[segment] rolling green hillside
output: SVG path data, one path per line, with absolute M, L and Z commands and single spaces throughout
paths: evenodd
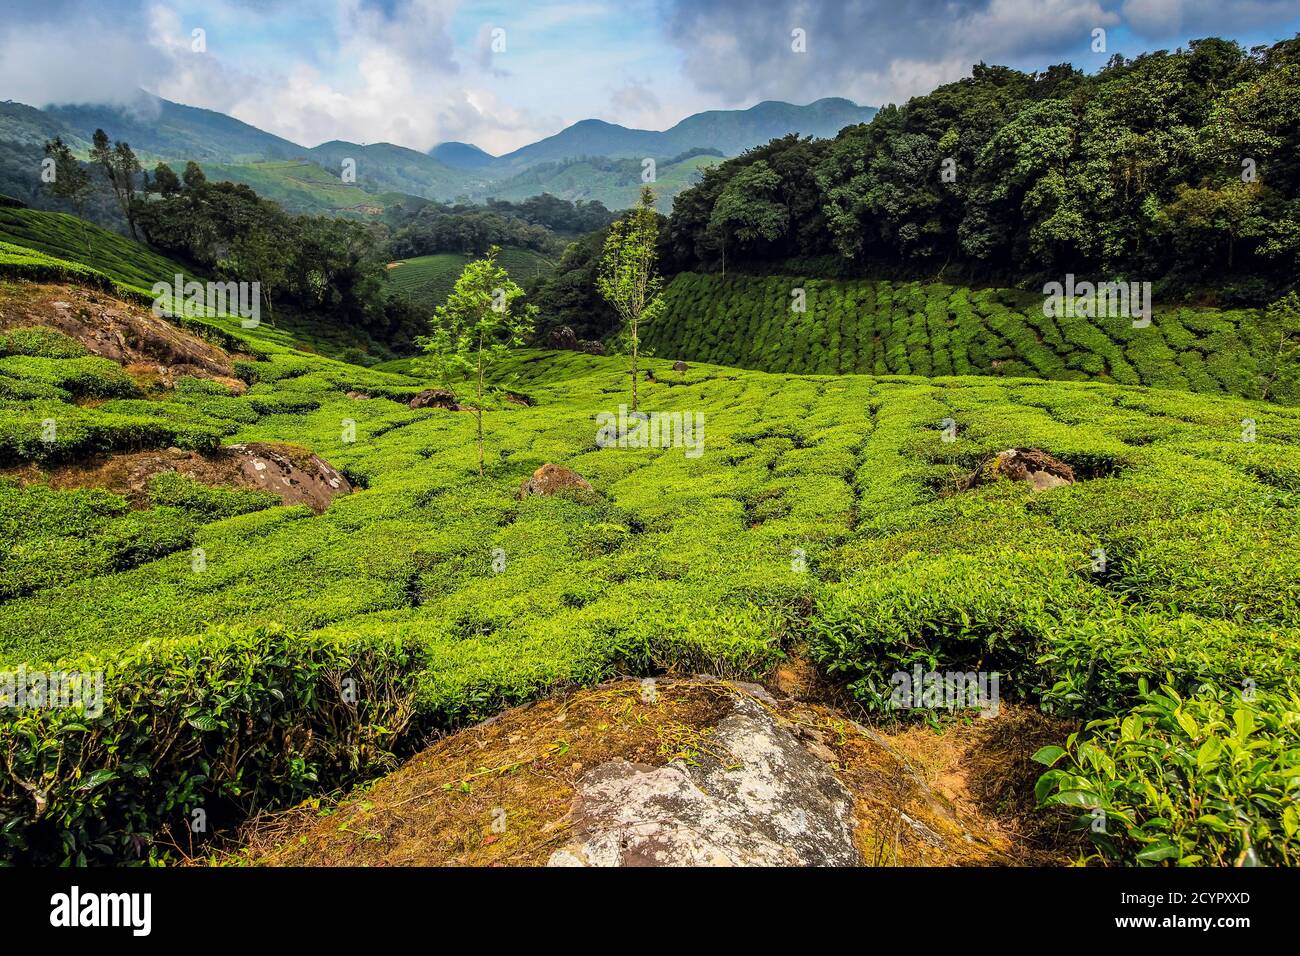
M 0 275 L 11 278 L 24 278 L 39 281 L 75 281 L 147 301 L 153 299 L 152 286 L 157 282 L 172 283 L 177 273 L 193 278 L 195 271 L 165 257 L 142 244 L 66 214 L 0 206 Z M 363 361 L 392 358 L 394 353 L 387 343 L 376 342 L 362 330 L 316 315 L 305 315 L 281 308 L 275 318 L 276 328 L 263 333 L 273 335 L 275 342 L 315 352 Z
M 492 165 L 497 168 L 518 169 L 542 162 L 561 162 L 582 157 L 640 158 L 647 157 L 665 159 L 696 148 L 711 148 L 731 157 L 775 138 L 798 132 L 801 136 L 834 137 L 843 127 L 869 122 L 877 111 L 874 107 L 860 107 L 844 98 L 825 98 L 803 106 L 777 101 L 764 101 L 746 110 L 715 110 L 690 115 L 666 131 L 634 129 L 595 119 L 582 120 L 554 135 L 497 158 Z
M 492 198 L 517 201 L 546 192 L 567 200 L 599 200 L 612 210 L 625 209 L 635 205 L 642 187 L 642 166 L 639 160 L 580 159 L 566 162 L 540 164 L 508 179 L 494 183 L 479 191 Z M 673 197 L 698 181 L 702 169 L 721 161 L 720 156 L 700 154 L 673 163 L 657 162 L 654 186 L 658 211 L 666 214 L 671 211 Z
M 277 202 L 288 212 L 321 215 L 339 215 L 363 219 L 373 219 L 396 207 L 406 205 L 417 208 L 427 202 L 417 197 L 397 192 L 369 192 L 354 184 L 344 184 L 339 177 L 327 172 L 314 162 L 304 160 L 278 160 L 237 165 L 209 164 L 204 170 L 212 181 L 228 180 L 250 186 L 263 198 Z
M 171 282 L 176 274 L 189 274 L 190 270 L 156 253 L 142 244 L 67 214 L 16 208 L 0 207 L 0 240 L 94 269 L 116 282 L 138 292 L 147 293 L 155 282 Z
M 450 293 L 463 268 L 474 257 L 457 253 L 442 253 L 391 262 L 385 276 L 390 295 L 403 297 L 430 310 L 443 302 Z M 555 264 L 538 253 L 531 250 L 506 247 L 502 249 L 497 261 L 519 285 L 526 285 L 532 280 L 549 272 Z
M 7 345 L 0 371 L 31 397 L 1 401 L 0 457 L 41 466 L 99 451 L 170 445 L 202 450 L 227 442 L 277 441 L 320 453 L 360 486 L 322 514 L 182 484 L 139 512 L 109 492 L 0 484 L 6 599 L 0 606 L 0 659 L 7 668 L 59 659 L 66 670 L 110 669 L 104 718 L 84 725 L 77 710 L 49 708 L 0 715 L 0 747 L 12 772 L 0 779 L 1 851 L 6 859 L 118 860 L 138 857 L 150 836 L 192 804 L 221 798 L 240 810 L 290 803 L 385 771 L 397 752 L 434 730 L 473 721 L 560 684 L 679 669 L 757 677 L 805 642 L 819 667 L 872 710 L 892 669 L 999 670 L 1003 696 L 1097 725 L 1039 758 L 1054 765 L 1040 792 L 1065 808 L 1103 807 L 1110 821 L 1097 852 L 1120 861 L 1296 863 L 1300 845 L 1293 812 L 1299 707 L 1292 682 L 1300 662 L 1299 411 L 1266 403 L 1099 383 L 891 376 L 806 377 L 649 360 L 642 409 L 703 417 L 696 447 L 596 447 L 597 415 L 628 399 L 625 360 L 564 353 L 524 352 L 501 373 L 533 406 L 492 402 L 485 414 L 489 474 L 477 477 L 474 415 L 406 406 L 424 382 L 291 351 L 259 332 L 247 338 L 246 395 L 200 381 L 158 398 L 112 397 L 90 407 L 59 398 L 55 383 L 120 396 L 131 384 L 38 335 Z M 1012 480 L 965 487 L 958 479 L 1006 447 L 1043 448 L 1075 468 L 1076 484 L 1037 493 Z M 571 466 L 594 485 L 592 494 L 518 500 L 519 482 L 548 460 Z M 340 683 L 354 674 L 364 682 L 364 706 L 340 705 Z M 41 815 L 15 780 L 42 779 L 47 804 Z M 1240 421 L 1258 422 L 1255 441 L 1242 442 Z M 40 438 L 47 421 L 61 422 L 55 441 Z
M 469 192 L 474 179 L 469 173 L 446 165 L 424 153 L 388 143 L 364 145 L 341 141 L 331 141 L 313 148 L 305 154 L 332 172 L 340 172 L 345 160 L 354 160 L 357 184 L 369 192 L 401 192 L 432 199 L 449 199 Z
M 950 285 L 683 273 L 666 289 L 666 313 L 644 333 L 645 344 L 661 357 L 714 362 L 775 372 L 830 374 L 839 373 L 1030 376 L 1056 380 L 1095 381 L 1257 397 L 1276 368 L 1276 337 L 1261 328 L 1258 309 L 1155 308 L 1151 327 L 1135 329 L 1128 318 L 1048 318 L 1043 315 L 1043 297 L 1006 289 L 971 290 Z M 1300 403 L 1300 381 L 1293 363 L 1281 369 L 1268 394 L 1273 400 Z M 805 289 L 806 312 L 793 310 L 795 289 Z
M 789 132 L 825 137 L 834 136 L 841 128 L 870 120 L 876 110 L 831 97 L 805 106 L 769 101 L 746 110 L 712 111 L 689 116 L 667 131 L 636 130 L 596 120 L 582 120 L 555 135 L 501 157 L 492 157 L 470 144 L 444 143 L 427 153 L 390 143 L 362 144 L 336 140 L 308 148 L 216 112 L 175 103 L 142 92 L 131 106 L 81 105 L 37 109 L 17 103 L 0 103 L 0 181 L 29 185 L 32 150 L 60 135 L 84 156 L 95 128 L 104 128 L 114 140 L 128 141 L 147 168 L 160 159 L 177 165 L 195 159 L 212 175 L 246 183 L 292 210 L 367 217 L 399 201 L 399 194 L 450 202 L 458 197 L 523 199 L 547 191 L 566 199 L 600 199 L 613 209 L 634 204 L 643 156 L 658 159 L 663 211 L 669 211 L 672 196 L 692 183 L 701 159 L 671 165 L 667 160 L 701 148 L 730 156 Z M 345 158 L 356 161 L 357 187 L 369 197 L 352 202 L 336 175 Z M 311 170 L 296 168 L 303 159 L 317 162 L 335 182 L 334 187 Z

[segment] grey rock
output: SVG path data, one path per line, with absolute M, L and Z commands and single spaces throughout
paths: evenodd
M 811 753 L 761 705 L 742 696 L 710 735 L 696 767 L 677 762 L 659 768 L 617 761 L 594 768 L 579 780 L 574 809 L 575 839 L 550 857 L 552 866 L 850 866 L 862 863 L 853 841 L 853 797 L 827 764 Z

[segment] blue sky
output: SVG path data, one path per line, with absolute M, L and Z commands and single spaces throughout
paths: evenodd
M 1091 72 L 1113 54 L 1174 47 L 1196 37 L 1219 34 L 1252 46 L 1300 33 L 1300 0 L 845 0 L 837 3 L 785 0 L 247 0 L 6 0 L 0 27 L 0 97 L 40 105 L 50 102 L 129 101 L 138 87 L 180 102 L 219 110 L 309 146 L 333 138 L 366 142 L 389 141 L 421 149 L 456 138 L 502 153 L 589 117 L 659 130 L 703 109 L 747 107 L 766 98 L 806 103 L 823 96 L 845 96 L 865 105 L 899 101 L 965 75 L 978 60 L 1035 70 L 1065 60 Z M 1092 52 L 1092 30 L 1106 30 L 1106 53 Z M 805 31 L 806 52 L 790 49 L 794 29 Z M 203 31 L 204 49 L 194 50 L 195 29 Z

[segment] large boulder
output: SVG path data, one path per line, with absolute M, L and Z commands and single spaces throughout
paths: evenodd
M 521 499 L 536 495 L 549 496 L 564 491 L 578 491 L 589 492 L 593 490 L 592 485 L 571 469 L 551 463 L 547 463 L 538 468 L 529 479 L 525 480 L 521 485 L 519 495 Z
M 319 512 L 323 512 L 334 498 L 351 493 L 354 489 L 350 481 L 331 465 L 316 454 L 286 446 L 263 443 L 245 443 L 228 446 L 222 451 L 233 459 L 242 485 L 276 493 L 287 505 L 304 504 Z
M 1069 465 L 1038 449 L 1027 449 L 1013 448 L 1002 451 L 983 462 L 980 466 L 964 483 L 967 488 L 1002 479 L 1026 482 L 1033 491 L 1041 491 L 1073 484 L 1075 480 L 1074 472 Z
M 574 840 L 551 855 L 549 866 L 851 866 L 863 863 L 854 842 L 854 797 L 822 758 L 815 755 L 751 696 L 734 697 L 732 713 L 718 724 L 696 762 L 676 761 L 661 767 L 617 761 L 595 767 L 579 780 L 573 807 Z

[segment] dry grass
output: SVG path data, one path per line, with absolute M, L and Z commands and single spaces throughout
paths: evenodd
M 710 731 L 730 712 L 734 695 L 748 695 L 797 735 L 812 752 L 832 765 L 855 797 L 858 845 L 869 865 L 988 865 L 1064 863 L 1069 855 L 1046 843 L 1024 815 L 1034 779 L 1023 772 L 1038 742 L 1061 729 L 1032 711 L 1004 709 L 998 720 L 951 723 L 942 734 L 916 726 L 888 736 L 858 725 L 833 706 L 756 694 L 750 686 L 702 679 L 659 679 L 650 694 L 641 682 L 624 680 L 588 690 L 573 691 L 515 709 L 437 741 L 389 776 L 341 798 L 311 801 L 290 810 L 261 815 L 247 824 L 234 845 L 195 863 L 309 866 L 540 866 L 569 837 L 571 804 L 578 777 L 601 763 L 618 760 L 657 766 L 709 752 Z

